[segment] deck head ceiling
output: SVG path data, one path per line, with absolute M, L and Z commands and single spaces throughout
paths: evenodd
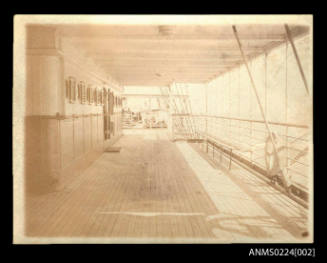
M 85 25 L 87 24 L 59 26 L 59 32 L 63 39 L 68 39 L 75 47 L 83 50 L 86 55 L 123 85 L 136 85 L 165 86 L 173 82 L 204 83 L 243 62 L 231 25 L 143 25 Z M 279 45 L 286 40 L 284 24 L 272 25 L 243 25 L 236 26 L 245 54 L 249 57 L 255 56 L 262 53 L 266 50 Z M 289 25 L 293 37 L 308 33 L 308 27 L 299 25 Z

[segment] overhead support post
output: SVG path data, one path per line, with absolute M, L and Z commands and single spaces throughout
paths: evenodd
M 169 109 L 168 113 L 169 115 L 168 119 L 169 123 L 168 124 L 169 132 L 172 139 L 174 138 L 173 121 L 172 112 L 173 114 L 172 107 L 172 100 L 170 92 L 170 86 L 168 85 L 167 89 L 168 97 L 168 101 Z M 164 89 L 165 88 L 161 88 L 161 93 L 163 93 Z
M 273 147 L 273 151 L 275 158 L 277 166 L 280 169 L 279 174 L 281 174 L 282 181 L 285 188 L 287 188 L 288 184 L 285 176 L 283 172 L 280 168 L 280 166 L 278 154 L 277 149 L 272 133 L 265 115 L 265 113 L 258 94 L 255 83 L 248 65 L 247 59 L 242 48 L 242 46 L 238 36 L 237 30 L 235 25 L 232 26 L 234 35 L 238 44 L 241 55 L 242 55 L 243 61 L 245 65 L 252 85 L 253 90 L 255 94 L 257 102 L 259 106 L 261 114 L 264 120 L 265 125 L 268 132 L 268 135 Z
M 304 73 L 303 68 L 296 49 L 291 33 L 291 32 L 288 25 L 286 24 L 284 24 L 287 37 L 291 45 L 294 55 L 296 59 L 299 70 L 305 87 L 307 94 L 310 95 L 306 78 Z
M 205 138 L 207 141 L 208 137 L 208 93 L 207 88 L 208 90 L 208 84 L 205 84 L 205 115 L 206 113 L 205 120 L 205 137 L 207 138 Z

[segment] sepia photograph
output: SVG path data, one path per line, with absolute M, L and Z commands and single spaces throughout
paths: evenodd
M 168 244 L 314 243 L 313 193 L 313 15 L 15 15 L 13 34 L 13 195 L 13 244 L 101 243 L 110 244 Z

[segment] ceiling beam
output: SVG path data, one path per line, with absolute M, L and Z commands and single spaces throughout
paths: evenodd
M 82 42 L 91 41 L 119 41 L 123 40 L 124 41 L 218 41 L 233 40 L 233 34 L 215 34 L 205 34 L 201 33 L 197 34 L 175 34 L 168 36 L 163 36 L 159 34 L 126 34 L 124 35 L 119 33 L 115 34 L 107 34 L 103 35 L 97 34 L 84 34 L 81 32 L 79 36 L 71 36 L 67 34 L 63 34 L 63 37 L 69 38 L 73 41 L 84 41 Z M 273 41 L 277 40 L 284 41 L 286 36 L 283 34 L 273 34 L 263 33 L 261 34 L 256 33 L 252 34 L 240 34 L 240 40 L 255 41 L 259 40 L 269 41 Z
M 154 82 L 183 82 L 180 80 L 187 81 L 185 82 L 193 80 L 191 81 L 198 80 L 196 81 L 204 80 L 202 81 L 206 80 L 206 81 L 212 77 L 212 75 L 208 76 L 197 76 L 199 77 L 191 76 L 175 76 L 171 78 L 154 78 L 148 77 L 140 78 L 134 77 L 136 78 L 123 78 L 123 77 L 119 79 L 121 84 L 122 81 L 123 82 L 143 81 Z
M 219 45 L 219 43 L 202 43 L 201 45 L 197 44 L 185 44 L 181 43 L 165 45 L 160 43 L 156 44 L 148 44 L 141 45 L 121 43 L 116 43 L 113 45 L 106 43 L 99 45 L 79 45 L 79 47 L 83 48 L 86 56 L 94 56 L 111 55 L 115 54 L 119 55 L 130 54 L 160 54 L 164 55 L 169 54 L 183 54 L 187 55 L 197 53 L 195 54 L 213 55 L 220 54 L 220 52 L 233 53 L 237 54 L 237 46 L 233 43 L 224 43 L 224 45 Z M 265 45 L 275 41 L 263 42 L 265 43 L 255 44 L 245 43 L 244 47 L 246 53 L 251 52 L 263 52 Z M 276 41 L 276 42 L 280 44 L 283 42 Z
M 170 96 L 172 97 L 181 98 L 185 97 L 183 98 L 186 98 L 190 96 L 185 94 L 183 95 L 175 95 L 177 94 L 172 95 L 156 94 L 135 94 L 129 93 L 125 93 L 121 95 L 123 96 L 121 97 L 127 97 L 125 98 L 132 97 L 150 97 L 165 98 Z
M 132 72 L 124 71 L 106 71 L 117 76 L 126 78 L 127 74 L 130 78 L 133 77 L 138 77 L 165 78 L 169 78 L 173 76 L 195 76 L 193 77 L 200 76 L 207 76 L 213 74 L 218 74 L 223 72 L 228 69 L 223 69 L 225 70 L 216 70 L 201 72 L 202 71 L 197 72 L 191 71 L 183 71 L 177 72 L 169 71 L 163 72 L 165 71 L 155 71 L 157 70 L 151 71 L 130 71 Z
M 108 52 L 104 52 L 110 56 L 115 55 L 119 56 L 123 55 L 127 55 L 131 56 L 135 55 L 137 56 L 141 54 L 144 55 L 170 55 L 174 54 L 181 55 L 190 55 L 194 54 L 205 55 L 220 55 L 225 52 L 238 54 L 239 52 L 237 46 L 233 47 L 229 46 L 230 47 L 225 46 L 223 47 L 217 47 L 213 49 L 207 49 L 195 48 L 180 50 L 172 49 L 166 50 L 161 47 L 156 49 L 142 49 L 133 47 L 125 48 L 123 49 L 119 47 L 115 47 L 108 49 Z M 249 52 L 263 52 L 265 48 L 257 46 L 248 46 L 243 49 Z M 96 57 L 101 57 L 106 54 L 100 52 L 98 50 L 94 51 L 87 51 L 86 54 L 87 56 Z
M 133 81 L 135 82 L 130 82 L 122 83 L 123 86 L 137 85 L 138 86 L 167 86 L 171 84 L 171 82 L 151 82 L 137 81 Z M 187 83 L 192 84 L 201 84 L 205 83 L 205 80 L 200 80 L 198 81 L 187 81 Z
M 169 76 L 167 75 L 160 77 L 156 77 L 152 75 L 149 74 L 144 76 L 139 76 L 136 74 L 133 76 L 131 76 L 131 75 L 127 77 L 124 75 L 116 75 L 116 77 L 122 80 L 124 79 L 125 80 L 130 79 L 128 80 L 138 79 L 142 79 L 161 80 L 170 80 L 178 78 L 187 78 L 191 79 L 204 78 L 208 79 L 211 75 L 212 76 L 219 73 L 217 72 L 215 73 L 213 72 L 209 74 L 197 75 L 190 75 L 192 74 L 187 75 L 177 74 Z
M 127 78 L 124 76 L 129 75 L 130 79 L 132 77 L 137 77 L 142 74 L 146 75 L 141 77 L 156 78 L 170 78 L 173 76 L 195 76 L 193 77 L 202 76 L 206 76 L 214 74 L 219 74 L 225 71 L 226 70 L 211 70 L 213 71 L 199 72 L 188 71 L 182 72 L 176 72 L 168 71 L 164 72 L 150 71 L 134 71 L 130 72 L 130 73 L 126 71 L 126 73 L 122 71 L 107 71 L 108 73 L 113 74 L 116 76 Z
M 208 60 L 207 61 L 195 60 L 191 61 L 191 60 L 187 61 L 175 60 L 167 60 L 139 61 L 132 60 L 118 61 L 112 62 L 114 61 L 94 61 L 99 65 L 110 67 L 145 67 L 145 66 L 149 67 L 158 66 L 166 68 L 169 66 L 173 67 L 184 66 L 194 66 L 198 67 L 205 66 L 223 66 L 233 65 L 239 62 L 241 62 L 241 59 L 236 60 L 231 61 Z
M 165 71 L 167 72 L 161 71 L 129 71 L 112 71 L 108 70 L 107 72 L 114 77 L 125 78 L 159 78 L 163 79 L 166 78 L 170 78 L 178 76 L 193 77 L 206 77 L 214 75 L 217 75 L 225 72 L 230 69 L 223 69 L 221 70 L 215 70 L 202 72 L 200 71 L 195 73 L 195 72 L 191 70 L 189 71 L 179 72 Z
M 236 61 L 240 61 L 242 57 L 237 57 L 222 59 L 217 58 L 213 57 L 208 59 L 204 58 L 200 58 L 195 58 L 184 59 L 172 58 L 168 59 L 162 58 L 150 58 L 152 59 L 144 58 L 140 59 L 126 58 L 106 59 L 100 60 L 101 59 L 94 60 L 92 61 L 107 63 L 123 64 L 125 63 L 130 64 L 131 62 L 135 63 L 136 62 L 143 64 L 143 62 L 158 62 L 163 63 L 168 62 L 172 63 L 179 62 L 192 62 L 199 63 L 203 62 L 208 63 L 215 63 L 220 62 L 220 64 L 228 63 L 232 63 Z M 253 54 L 251 55 L 251 56 L 255 55 Z M 249 56 L 246 57 L 250 57 L 250 56 L 249 54 Z
M 204 68 L 196 68 L 184 67 L 181 69 L 178 68 L 176 69 L 152 68 L 147 68 L 143 69 L 133 68 L 117 69 L 107 68 L 103 68 L 106 72 L 110 72 L 112 74 L 128 75 L 143 74 L 160 74 L 161 76 L 169 74 L 182 74 L 197 75 L 201 74 L 203 75 L 207 75 L 213 73 L 220 73 L 233 68 L 237 66 L 238 65 L 232 65 L 227 67 L 213 68 L 208 67 Z
M 188 73 L 160 73 L 160 75 L 155 74 L 157 73 L 151 72 L 134 72 L 128 75 L 127 77 L 126 75 L 127 74 L 108 71 L 108 73 L 112 75 L 116 78 L 123 79 L 143 78 L 154 79 L 161 79 L 161 80 L 165 79 L 169 80 L 173 78 L 183 77 L 192 78 L 207 78 L 218 75 L 224 72 L 225 71 L 210 71 L 212 72 L 194 74 Z
M 179 77 L 195 79 L 196 78 L 208 78 L 208 76 L 212 76 L 216 74 L 218 74 L 218 72 L 211 72 L 213 73 L 205 74 L 196 74 L 198 75 L 190 74 L 174 74 L 168 75 L 170 74 L 163 75 L 160 77 L 149 74 L 144 75 L 138 74 L 129 75 L 121 74 L 115 74 L 115 76 L 121 79 L 144 79 L 163 80 L 170 80 L 174 78 L 179 78 Z
M 123 56 L 111 57 L 107 56 L 99 57 L 95 57 L 91 58 L 95 61 L 103 62 L 118 62 L 127 60 L 132 61 L 210 61 L 208 62 L 215 61 L 224 61 L 228 62 L 231 61 L 240 60 L 242 56 L 236 55 L 227 55 L 209 56 L 205 57 L 195 54 L 192 56 L 158 56 L 154 55 L 146 57 L 147 56 Z M 248 54 L 248 56 L 252 56 L 258 53 L 250 53 L 252 54 Z
M 196 75 L 201 74 L 206 75 L 210 73 L 216 73 L 223 72 L 227 70 L 236 66 L 236 65 L 237 64 L 223 67 L 190 67 L 168 68 L 153 67 L 149 68 L 140 68 L 136 67 L 114 68 L 104 67 L 103 69 L 108 72 L 110 72 L 114 74 L 130 75 L 135 74 L 154 74 L 158 73 L 163 76 L 163 75 L 168 74 L 185 74 Z
M 131 48 L 140 50 L 141 49 L 157 50 L 164 49 L 162 50 L 168 49 L 166 50 L 174 49 L 178 50 L 195 49 L 218 49 L 227 47 L 236 48 L 235 43 L 231 41 L 208 40 L 204 41 L 205 40 L 181 41 L 170 41 L 168 42 L 163 40 L 151 41 L 147 40 L 141 41 L 125 41 L 127 40 L 121 41 L 94 41 L 71 41 L 72 45 L 78 46 L 87 49 L 91 49 L 96 50 L 100 52 L 108 52 L 111 50 L 123 49 L 127 49 Z M 263 40 L 245 41 L 244 46 L 262 46 L 270 42 L 278 42 L 282 43 L 286 41 L 284 41 L 273 39 L 268 40 Z
M 132 76 L 139 75 L 149 75 L 152 77 L 157 76 L 155 77 L 160 77 L 176 75 L 182 75 L 180 74 L 195 76 L 201 75 L 206 76 L 210 74 L 219 74 L 231 69 L 234 67 L 228 67 L 230 68 L 225 68 L 209 70 L 196 70 L 198 69 L 190 70 L 186 69 L 182 71 L 166 71 L 158 69 L 148 70 L 122 70 L 120 71 L 116 70 L 105 69 L 105 71 L 113 75 L 118 75 L 123 77 L 126 75 Z
M 233 63 L 222 65 L 224 64 L 216 65 L 212 64 L 198 65 L 194 65 L 190 64 L 186 65 L 180 64 L 169 64 L 163 65 L 159 63 L 154 63 L 151 65 L 147 65 L 145 66 L 140 64 L 138 65 L 102 65 L 101 67 L 103 70 L 115 72 L 126 72 L 126 74 L 130 74 L 130 72 L 159 72 L 157 73 L 166 72 L 202 72 L 221 71 L 232 68 L 240 64 L 241 62 L 237 63 Z
M 126 85 L 126 83 L 132 83 L 130 84 L 128 85 L 134 85 L 133 83 L 141 83 L 139 82 L 148 83 L 153 83 L 154 85 L 158 85 L 161 83 L 171 83 L 175 82 L 186 83 L 195 82 L 199 83 L 202 82 L 207 82 L 208 78 L 192 78 L 194 79 L 188 78 L 176 78 L 174 79 L 155 80 L 151 79 L 121 79 L 121 85 Z

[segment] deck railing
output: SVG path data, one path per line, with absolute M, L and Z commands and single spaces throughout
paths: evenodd
M 257 168 L 262 173 L 268 173 L 269 161 L 267 150 L 267 143 L 268 133 L 265 127 L 264 121 L 250 119 L 221 116 L 199 115 L 192 115 L 198 135 L 198 139 L 202 139 L 208 144 L 206 151 L 214 157 L 216 153 L 225 155 L 227 161 L 236 157 L 238 157 L 247 162 L 249 166 Z M 279 161 L 282 169 L 289 179 L 292 187 L 298 196 L 304 199 L 308 198 L 309 187 L 310 161 L 309 155 L 310 143 L 310 129 L 309 125 L 295 123 L 269 122 L 272 130 L 276 137 Z

